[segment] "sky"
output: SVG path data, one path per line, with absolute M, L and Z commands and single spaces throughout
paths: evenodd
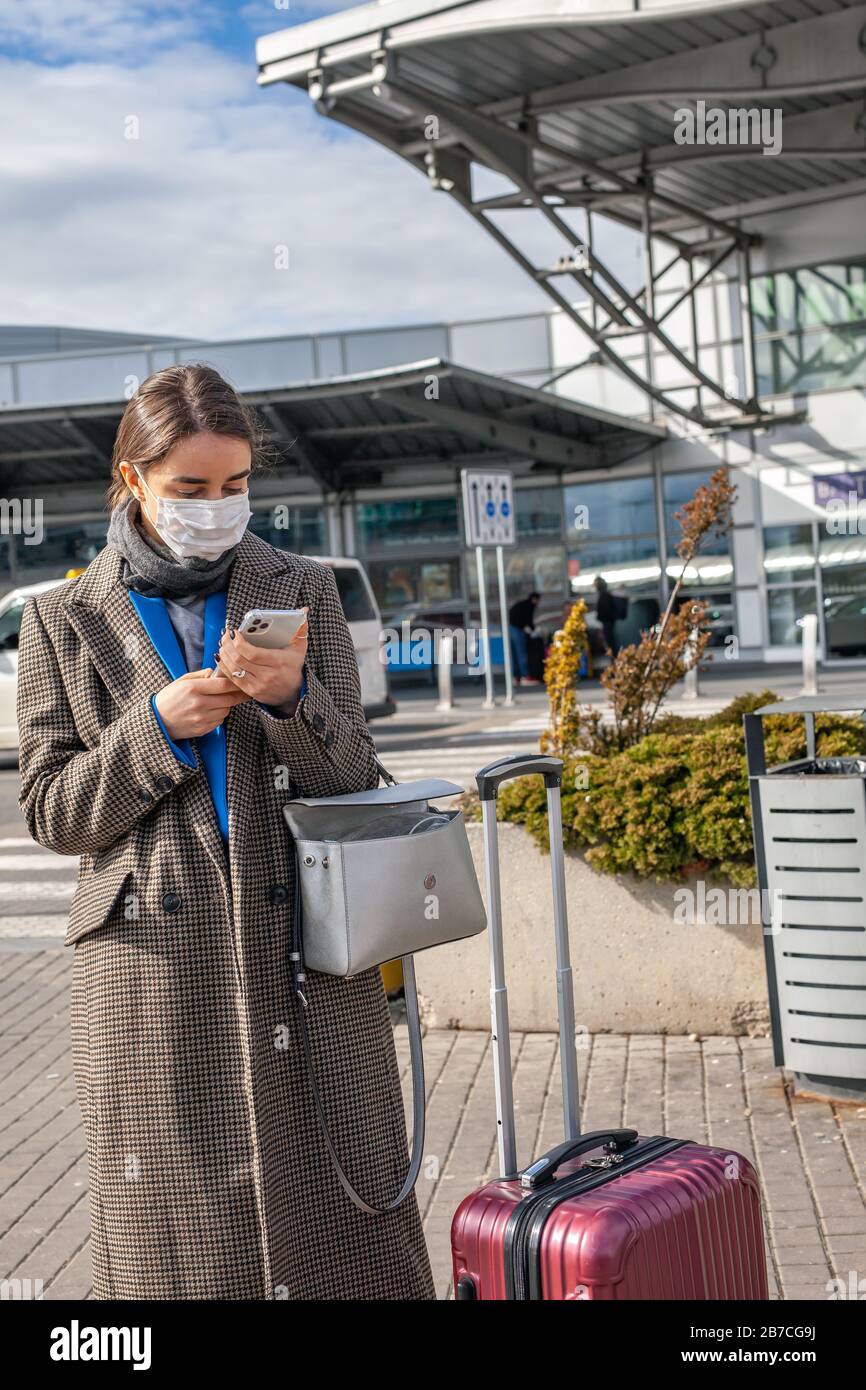
M 547 300 L 457 205 L 391 152 L 316 113 L 305 93 L 285 85 L 256 86 L 255 37 L 349 6 L 301 0 L 0 0 L 0 181 L 3 219 L 2 314 L 4 323 L 51 324 L 210 339 L 485 317 L 547 307 Z

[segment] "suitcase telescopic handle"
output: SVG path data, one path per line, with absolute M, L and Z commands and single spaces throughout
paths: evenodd
M 501 758 L 487 765 L 478 772 L 476 776 L 479 798 L 482 802 L 494 799 L 498 788 L 502 783 L 524 775 L 535 774 L 543 774 L 546 787 L 561 786 L 563 763 L 561 759 L 547 755 L 517 753 Z
M 547 804 L 556 960 L 556 987 L 565 1138 L 574 1142 L 580 1134 L 580 1110 L 573 987 L 568 930 L 561 797 L 563 763 L 560 758 L 542 754 L 520 753 L 498 759 L 481 769 L 476 776 L 482 814 L 490 960 L 491 1016 L 500 1175 L 507 1180 L 517 1176 L 516 1142 L 507 989 L 505 973 L 496 796 L 499 785 L 514 778 L 535 773 L 544 777 Z
M 594 1131 L 572 1140 L 565 1141 L 528 1167 L 520 1176 L 521 1186 L 526 1189 L 534 1189 L 551 1180 L 560 1166 L 566 1161 L 592 1149 L 603 1146 L 610 1155 L 635 1144 L 639 1137 L 637 1131 L 630 1129 L 605 1131 Z

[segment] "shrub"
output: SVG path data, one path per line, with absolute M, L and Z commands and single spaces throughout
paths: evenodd
M 661 881 L 675 879 L 692 870 L 731 880 L 738 887 L 755 883 L 748 784 L 741 714 L 777 698 L 769 691 L 759 695 L 740 697 L 716 715 L 704 720 L 667 721 L 668 727 L 611 756 L 571 756 L 565 761 L 562 797 L 564 835 L 568 849 L 585 850 L 587 859 L 598 871 L 614 874 L 629 872 Z M 547 848 L 546 798 L 541 778 L 527 777 L 506 785 L 497 798 L 500 818 L 523 824 L 541 846 Z M 826 713 L 815 720 L 818 755 L 834 756 L 866 753 L 866 730 L 860 720 Z M 788 714 L 765 720 L 768 766 L 806 756 L 803 718 Z
M 563 626 L 555 635 L 545 664 L 544 680 L 550 708 L 549 728 L 541 737 L 541 750 L 562 756 L 580 740 L 581 714 L 577 701 L 577 685 L 582 661 L 589 658 L 589 645 L 585 618 L 587 605 L 581 600 L 573 605 Z

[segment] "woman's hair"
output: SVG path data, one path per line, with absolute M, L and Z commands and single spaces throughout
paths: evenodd
M 251 447 L 253 468 L 263 462 L 265 453 L 262 432 L 254 412 L 242 401 L 235 389 L 210 366 L 194 363 L 170 366 L 148 377 L 138 388 L 126 407 L 116 434 L 112 456 L 112 474 L 106 500 L 110 509 L 116 508 L 128 491 L 119 468 L 120 461 L 126 461 L 144 471 L 152 465 L 161 462 L 177 444 L 199 432 L 209 432 L 245 440 Z

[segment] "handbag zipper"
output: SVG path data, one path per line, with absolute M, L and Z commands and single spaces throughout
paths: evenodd
M 633 1171 L 682 1146 L 686 1141 L 655 1136 L 636 1145 L 622 1156 L 622 1161 L 603 1168 L 584 1166 L 572 1176 L 528 1196 L 517 1205 L 508 1222 L 504 1239 L 506 1298 L 513 1300 L 541 1300 L 540 1246 L 543 1227 L 553 1210 L 562 1202 L 603 1186 L 625 1173 Z

